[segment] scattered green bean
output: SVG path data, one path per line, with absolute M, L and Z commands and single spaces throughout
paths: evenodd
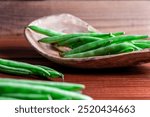
M 123 42 L 128 41 L 147 38 L 149 37 L 146 35 L 124 35 L 122 36 L 112 37 L 108 39 L 95 41 L 90 43 L 85 44 L 71 50 L 67 52 L 65 52 L 65 55 L 74 54 L 83 52 L 94 49 L 102 47 L 109 45 L 113 43 L 119 42 Z
M 145 39 L 150 37 L 147 35 L 123 35 L 125 34 L 124 32 L 106 33 L 97 32 L 94 28 L 90 27 L 88 27 L 88 31 L 85 33 L 74 33 L 70 34 L 58 33 L 52 30 L 47 31 L 48 32 L 50 32 L 50 34 L 48 34 L 46 33 L 48 37 L 43 38 L 39 40 L 39 42 L 46 43 L 54 43 L 55 47 L 60 48 L 57 50 L 60 51 L 60 55 L 66 57 L 82 57 L 82 54 L 84 58 L 85 57 L 92 56 L 86 54 L 92 51 L 95 52 L 97 57 L 97 50 L 101 49 L 103 50 L 107 51 L 102 53 L 106 53 L 110 50 L 105 50 L 104 48 L 108 46 L 109 49 L 109 46 L 116 47 L 120 46 L 123 47 L 122 44 L 121 43 L 128 42 L 129 48 L 125 48 L 116 53 L 113 51 L 115 53 L 112 53 L 113 54 L 117 54 L 121 52 L 121 53 L 140 50 L 147 48 L 150 48 L 150 41 L 148 40 L 142 40 L 140 39 Z M 29 26 L 30 29 L 37 32 L 41 33 L 44 32 L 43 35 L 46 31 L 42 31 L 45 30 L 41 28 L 36 26 Z M 69 47 L 69 49 L 63 49 L 58 47 L 65 47 Z M 110 55 L 111 53 L 107 53 Z M 92 55 L 94 56 L 96 55 L 94 54 Z M 128 43 L 124 44 L 127 45 L 127 44 Z M 118 49 L 118 48 L 116 49 L 117 51 Z M 121 44 L 121 45 L 117 45 L 120 44 Z M 92 54 L 91 52 L 90 54 Z M 54 37 L 51 37 L 52 36 Z
M 78 37 L 73 38 L 65 41 L 63 41 L 57 44 L 61 46 L 63 45 L 71 48 L 72 49 L 76 48 L 82 45 L 86 44 L 90 42 L 97 41 L 98 38 L 98 40 L 102 39 L 100 40 L 105 39 L 111 38 L 110 37 L 109 35 L 109 37 L 97 38 L 99 37 L 94 37 L 86 36 L 88 37 L 84 39 L 84 37 L 87 37 L 85 36 L 81 36 L 81 41 L 80 42 L 76 42 L 74 41 L 78 41 Z M 112 37 L 113 37 L 115 36 L 111 34 L 111 36 Z M 120 34 L 116 35 L 116 36 L 120 36 L 118 35 Z M 80 36 L 79 39 L 80 41 Z M 120 35 L 122 35 L 121 33 Z
M 95 56 L 108 55 L 112 54 L 121 53 L 121 51 L 128 52 L 134 51 L 138 49 L 136 47 L 131 44 L 127 42 L 123 42 L 125 43 L 113 44 L 107 46 L 92 50 L 80 53 L 74 54 L 68 54 L 64 55 L 64 57 L 71 58 L 79 58 L 90 57 Z
M 85 43 L 91 42 L 99 40 L 103 40 L 103 39 L 96 37 L 84 36 L 80 36 L 78 37 L 72 38 L 68 40 L 58 43 L 58 45 L 63 46 L 67 46 L 74 43 L 80 43 L 78 42 Z
M 85 36 L 100 37 L 104 37 L 111 36 L 111 34 L 112 33 L 74 33 L 75 34 L 66 34 L 58 36 L 48 37 L 43 38 L 39 40 L 39 42 L 48 43 L 55 43 L 58 42 L 56 43 L 63 41 L 64 41 L 68 39 L 80 36 Z M 124 32 L 117 32 L 115 33 L 113 33 L 112 34 L 115 35 L 116 33 L 118 34 L 119 33 L 120 35 L 120 33 L 124 34 Z

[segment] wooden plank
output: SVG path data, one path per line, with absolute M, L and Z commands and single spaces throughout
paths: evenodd
M 16 58 L 42 58 L 42 56 L 37 53 L 30 45 L 25 39 L 23 36 L 16 36 L 12 35 L 10 36 L 0 36 L 0 58 L 11 58 L 9 59 Z
M 81 18 L 94 26 L 100 30 L 104 32 L 122 31 L 126 31 L 128 33 L 134 33 L 143 34 L 141 33 L 149 34 L 150 32 L 150 17 L 149 13 L 150 11 L 149 2 L 147 1 L 95 1 L 77 1 L 79 2 L 73 1 L 61 1 L 63 2 L 57 1 L 28 1 L 24 2 L 18 1 L 11 2 L 5 1 L 0 1 L 0 34 L 2 35 L 15 34 L 22 34 L 24 26 L 25 26 L 31 21 L 43 16 L 47 15 L 63 13 L 70 13 L 75 15 Z

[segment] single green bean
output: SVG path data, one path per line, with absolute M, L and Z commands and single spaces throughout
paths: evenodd
M 84 36 L 80 36 L 78 37 L 72 38 L 68 40 L 58 43 L 58 45 L 62 46 L 66 46 L 72 44 L 73 43 L 77 43 L 81 42 L 82 43 L 86 43 L 95 41 L 100 40 L 104 40 L 101 38 L 96 37 Z
M 99 32 L 92 28 L 93 27 L 88 27 L 88 32 L 91 33 L 101 33 L 103 32 Z M 116 32 L 111 34 L 113 35 L 111 36 L 116 36 L 123 35 L 126 33 L 124 32 Z M 109 35 L 109 37 L 110 37 L 110 36 Z
M 13 67 L 11 67 L 3 65 L 0 64 L 0 72 L 9 73 L 9 74 L 22 75 L 33 75 L 33 74 L 30 70 L 19 68 L 20 69 Z
M 64 75 L 61 73 L 49 67 L 44 66 L 40 65 L 35 65 L 38 66 L 46 70 L 50 73 L 52 78 L 56 78 L 61 77 L 63 79 L 64 79 Z
M 33 85 L 35 86 L 28 84 L 22 84 L 16 83 L 12 82 L 14 83 L 1 82 L 0 85 L 0 93 L 18 93 L 33 94 L 31 93 L 36 94 L 43 94 L 47 95 L 45 94 L 51 95 L 52 99 L 57 99 L 63 97 L 70 97 L 74 100 L 85 100 L 92 99 L 91 97 L 81 94 L 73 92 L 60 89 L 52 87 L 43 86 Z
M 60 33 L 50 29 L 43 28 L 36 26 L 28 26 L 26 27 L 38 33 L 48 36 L 55 36 L 62 35 L 64 33 Z
M 45 81 L 35 80 L 34 81 L 30 80 L 17 79 L 5 78 L 0 78 L 0 84 L 1 82 L 5 82 L 12 83 L 10 82 L 14 83 L 27 84 L 36 85 L 40 85 L 49 87 L 53 87 L 65 90 L 72 91 L 79 91 L 85 88 L 85 86 L 81 84 L 70 83 L 62 82 L 56 82 L 52 81 L 54 82 L 49 81 Z
M 131 43 L 138 47 L 143 48 L 141 49 L 150 48 L 150 40 L 133 40 L 135 41 L 131 41 Z
M 123 35 L 126 33 L 124 32 L 113 32 L 115 33 L 110 33 L 110 36 L 109 37 L 111 37 Z M 107 37 L 109 36 L 105 36 Z M 104 36 L 104 38 L 105 38 L 105 37 Z
M 129 42 L 128 41 L 129 47 L 124 49 L 123 49 L 118 53 L 123 53 L 135 51 L 139 51 L 143 49 L 139 47 L 134 45 L 135 44 L 133 44 Z M 132 49 L 131 50 L 131 48 L 132 48 Z
M 109 45 L 113 43 L 123 42 L 128 41 L 147 38 L 149 37 L 146 35 L 121 35 L 123 36 L 112 37 L 108 39 L 100 40 L 92 42 L 82 45 L 67 52 L 64 52 L 65 55 L 74 54 L 83 52 L 94 49 L 102 47 Z
M 73 49 L 78 47 L 84 44 L 87 44 L 84 42 L 80 42 L 76 43 L 73 43 L 67 46 L 70 48 Z M 65 52 L 65 51 L 64 50 L 64 52 Z
M 125 42 L 124 43 L 114 44 L 112 44 L 107 46 L 92 50 L 80 53 L 67 55 L 64 55 L 64 57 L 69 58 L 80 58 L 87 57 L 98 56 L 105 55 L 116 54 L 121 53 L 122 49 L 123 50 L 127 52 L 129 52 L 137 50 L 137 48 L 135 48 L 132 44 Z
M 59 98 L 54 99 L 56 100 L 72 100 L 72 98 L 70 97 L 63 97 Z
M 87 36 L 100 37 L 104 37 L 111 36 L 111 34 L 111 33 L 75 33 L 73 34 L 66 34 L 58 36 L 48 37 L 40 39 L 39 42 L 48 43 L 54 43 L 67 40 L 68 39 L 80 36 Z M 119 33 L 123 33 L 124 32 L 119 32 Z M 112 33 L 114 35 L 116 34 L 114 33 Z M 117 33 L 118 35 L 118 32 L 116 32 Z
M 32 94 L 18 93 L 4 93 L 0 94 L 0 96 L 9 97 L 18 99 L 29 100 L 52 100 L 52 97 L 50 95 L 36 94 Z
M 9 97 L 0 96 L 0 100 L 20 100 L 20 99 Z

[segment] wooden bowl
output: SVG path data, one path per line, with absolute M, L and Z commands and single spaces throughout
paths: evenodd
M 150 50 L 148 49 L 146 49 L 142 51 L 133 52 L 120 54 L 110 55 L 101 56 L 82 58 L 64 58 L 60 57 L 58 51 L 52 48 L 50 44 L 38 43 L 37 41 L 43 37 L 45 37 L 43 35 L 36 33 L 26 28 L 25 30 L 25 34 L 26 38 L 33 47 L 42 55 L 47 58 L 51 61 L 55 62 L 62 65 L 79 68 L 107 68 L 120 67 L 124 67 L 136 65 L 142 63 L 150 62 Z M 43 17 L 32 22 L 28 25 L 35 25 L 40 26 L 44 28 L 50 28 L 57 31 L 62 32 L 68 33 L 83 32 L 87 32 L 89 27 L 90 28 L 93 30 L 97 31 L 96 29 L 91 26 L 87 23 L 80 19 L 72 15 L 68 14 L 58 14 L 60 15 L 55 15 Z

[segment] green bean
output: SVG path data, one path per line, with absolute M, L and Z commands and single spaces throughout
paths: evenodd
M 96 41 L 96 38 L 99 39 L 103 39 L 101 38 L 88 36 L 78 36 L 80 37 L 76 37 L 63 41 L 61 41 L 57 44 L 63 46 L 64 45 L 73 49 L 74 48 L 78 47 L 84 44 L 94 41 Z M 119 32 L 116 32 L 115 35 L 114 35 L 110 33 L 111 36 L 106 36 L 102 38 L 104 39 L 105 39 L 116 36 L 122 35 L 125 33 L 121 32 L 123 33 Z M 81 37 L 81 39 L 79 38 Z
M 103 40 L 103 39 L 96 37 L 84 36 L 80 36 L 78 37 L 72 38 L 68 40 L 64 41 L 60 43 L 57 44 L 61 46 L 66 46 L 72 44 L 72 43 L 76 43 L 80 42 L 85 43 L 91 42 L 99 40 Z
M 20 68 L 27 69 L 31 71 L 36 74 L 40 75 L 41 76 L 50 77 L 50 76 L 49 72 L 44 69 L 37 66 L 32 65 L 27 63 L 14 61 L 10 60 L 2 59 L 0 59 L 0 64 L 11 67 Z
M 109 45 L 107 46 L 92 50 L 80 53 L 74 54 L 70 54 L 64 55 L 64 57 L 71 58 L 80 58 L 87 57 L 98 56 L 105 55 L 116 54 L 121 53 L 121 51 L 129 52 L 137 50 L 137 48 L 135 48 L 132 44 L 125 42 L 124 43 L 114 44 Z
M 112 33 L 109 33 L 110 35 L 102 37 L 102 39 L 106 39 L 111 37 L 120 36 L 125 34 L 125 32 L 116 32 Z M 96 33 L 96 32 L 95 31 L 95 33 Z M 98 32 L 97 31 L 97 33 L 98 33 Z
M 0 100 L 20 100 L 16 98 L 8 97 L 0 96 Z
M 136 46 L 133 44 L 129 42 L 128 41 L 130 48 L 129 47 L 124 49 L 119 52 L 119 53 L 123 53 L 135 51 L 139 51 L 142 50 L 140 47 Z M 132 46 L 132 50 L 131 48 Z
M 51 95 L 52 99 L 57 99 L 61 97 L 69 97 L 73 99 L 74 100 L 84 100 L 91 99 L 91 97 L 81 94 L 69 91 L 67 91 L 60 89 L 52 87 L 43 86 L 33 85 L 35 86 L 28 84 L 21 84 L 13 82 L 14 83 L 1 82 L 0 85 L 0 93 L 14 93 L 12 92 L 18 93 L 33 94 L 31 93 L 38 94 L 43 94 L 47 95 L 45 94 Z
M 80 36 L 87 36 L 100 37 L 104 37 L 111 36 L 111 34 L 111 33 L 75 33 L 73 34 L 66 34 L 58 36 L 48 37 L 40 39 L 39 42 L 48 43 L 54 43 L 67 40 L 68 39 Z M 124 32 L 116 32 L 116 33 L 113 33 L 112 34 L 114 35 L 119 33 L 119 34 Z
M 38 33 L 48 36 L 56 36 L 64 34 L 62 33 L 56 32 L 56 31 L 44 28 L 43 28 L 36 26 L 30 26 L 26 27 Z
M 87 44 L 84 42 L 76 42 L 78 43 L 73 43 L 66 46 L 72 49 L 76 48 L 84 44 Z M 67 51 L 62 51 L 65 52 L 70 50 L 65 50 Z
M 49 67 L 44 66 L 40 65 L 35 65 L 38 66 L 46 70 L 50 73 L 52 78 L 62 77 L 60 78 L 64 79 L 64 75 L 61 73 Z
M 52 100 L 52 97 L 50 95 L 36 94 L 32 94 L 18 93 L 4 93 L 0 94 L 0 96 L 9 97 L 18 99 L 29 100 Z
M 57 71 L 49 67 L 48 67 L 41 65 L 35 65 L 41 67 L 44 69 L 50 71 L 48 70 L 52 71 L 56 71 L 57 73 Z
M 67 34 L 59 36 L 49 37 L 44 38 L 40 40 L 39 41 L 39 42 L 48 43 L 54 43 L 67 40 L 68 39 L 80 36 L 97 36 L 101 37 L 111 35 L 108 33 L 103 34 L 91 33 L 80 33 L 78 34 Z
M 13 68 L 11 67 L 18 69 L 19 72 L 19 69 L 25 69 L 32 72 L 35 76 L 36 75 L 48 78 L 55 78 L 54 75 L 55 74 L 56 76 L 56 74 L 52 72 L 56 72 L 55 71 L 51 71 L 50 73 L 50 70 L 48 71 L 44 69 L 41 67 L 34 65 L 22 62 L 12 61 L 13 60 L 0 59 L 0 65 L 7 66 Z M 62 76 L 61 74 L 60 78 Z M 54 74 L 52 75 L 50 74 Z
M 143 48 L 141 49 L 150 48 L 150 40 L 133 40 L 135 41 L 131 41 L 131 43 L 138 47 Z
M 82 45 L 89 43 L 89 42 L 92 42 L 92 40 L 90 41 L 90 38 L 89 41 L 84 41 L 84 40 L 82 42 L 71 43 L 67 45 L 66 46 L 70 47 L 72 49 L 76 48 Z M 103 39 L 107 39 L 108 37 L 103 38 Z M 91 38 L 96 38 L 96 37 L 91 37 Z M 99 38 L 99 40 L 102 39 L 102 38 Z M 95 40 L 95 41 L 97 41 Z M 67 41 L 67 40 L 66 40 Z M 68 41 L 69 41 L 69 40 Z M 94 41 L 94 40 L 93 40 Z
M 109 45 L 113 43 L 119 42 L 123 42 L 128 41 L 147 38 L 149 37 L 146 35 L 124 35 L 122 36 L 112 37 L 108 39 L 104 40 L 100 40 L 92 42 L 82 45 L 67 52 L 64 52 L 64 54 L 69 54 L 67 55 L 71 54 L 74 54 L 87 51 L 90 50 L 102 47 Z
M 11 67 L 3 65 L 0 64 L 0 72 L 9 73 L 9 74 L 22 75 L 32 75 L 33 74 L 30 70 L 19 68 L 20 69 L 13 67 Z
M 124 32 L 113 32 L 115 33 L 110 33 L 110 36 L 108 37 L 111 37 L 123 35 L 126 33 Z M 105 38 L 105 37 L 104 36 L 104 38 Z
M 55 45 L 54 47 L 59 51 L 61 52 L 65 52 L 70 50 L 71 49 L 81 46 L 82 45 L 87 43 L 85 42 L 76 42 L 78 43 L 73 43 L 69 44 L 66 46 L 60 46 L 56 44 Z M 70 47 L 67 49 L 60 49 L 64 47 Z M 58 50 L 58 48 L 59 48 L 59 49 Z M 70 49 L 69 49 L 69 48 L 70 48 Z
M 72 98 L 70 97 L 63 97 L 59 98 L 54 99 L 56 100 L 72 100 Z
M 67 46 L 70 48 L 73 49 L 78 47 L 84 44 L 87 44 L 84 42 L 76 42 L 78 43 L 73 43 Z M 65 51 L 64 50 L 64 52 L 65 52 Z
M 1 82 L 5 82 L 12 83 L 10 82 L 14 83 L 27 84 L 36 85 L 40 85 L 49 87 L 53 87 L 65 90 L 72 91 L 79 91 L 85 88 L 85 86 L 81 84 L 70 83 L 62 82 L 57 82 L 43 81 L 33 80 L 35 81 L 29 80 L 23 80 L 19 79 L 18 81 L 18 79 L 4 78 L 0 78 L 0 84 Z
M 103 32 L 99 32 L 92 28 L 93 27 L 88 27 L 88 32 L 91 33 L 101 33 Z M 111 36 L 116 36 L 123 35 L 126 33 L 124 32 L 117 32 L 113 33 L 109 33 L 113 35 Z M 109 35 L 109 37 L 110 37 L 110 36 Z

